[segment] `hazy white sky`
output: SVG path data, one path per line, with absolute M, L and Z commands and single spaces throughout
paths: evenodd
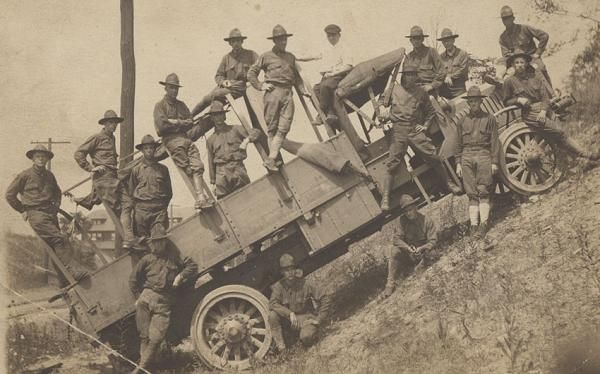
M 136 103 L 135 114 L 135 140 L 147 133 L 155 134 L 152 117 L 153 106 L 163 95 L 163 88 L 157 82 L 172 72 L 177 72 L 184 87 L 180 91 L 180 98 L 191 107 L 214 86 L 214 74 L 222 56 L 230 50 L 224 38 L 233 27 L 239 27 L 248 38 L 243 46 L 261 53 L 271 48 L 272 42 L 266 39 L 275 24 L 280 22 L 293 36 L 288 43 L 288 50 L 300 55 L 318 52 L 326 43 L 322 27 L 333 22 L 341 26 L 343 40 L 354 49 L 357 61 L 368 59 L 400 47 L 410 47 L 405 36 L 412 25 L 419 24 L 431 35 L 447 26 L 460 35 L 457 45 L 480 57 L 499 55 L 498 38 L 503 29 L 498 13 L 505 1 L 430 0 L 412 1 L 290 1 L 282 0 L 254 1 L 143 0 L 135 2 Z M 71 159 L 76 147 L 101 127 L 96 123 L 106 109 L 112 108 L 119 112 L 121 72 L 119 49 L 120 33 L 119 1 L 45 0 L 4 0 L 0 19 L 0 62 L 2 130 L 0 147 L 4 152 L 0 166 L 1 176 L 0 189 L 3 193 L 15 174 L 31 165 L 24 155 L 32 140 L 43 140 L 50 137 L 72 144 L 54 146 L 56 155 L 52 165 L 61 187 L 66 188 L 87 175 Z M 587 25 L 577 18 L 543 19 L 530 18 L 531 9 L 524 0 L 511 2 L 519 21 L 544 26 L 551 34 L 551 43 L 572 38 L 577 28 L 573 24 Z M 176 188 L 174 202 L 181 206 L 193 204 L 175 169 L 171 169 Z M 0 210 L 8 226 L 20 231 L 27 227 L 2 199 Z M 306 123 L 295 122 L 289 138 L 302 141 L 314 141 L 312 131 Z M 546 59 L 551 71 L 564 74 L 569 65 L 562 56 L 560 61 Z M 263 173 L 257 162 L 251 162 L 251 178 Z M 577 50 L 571 42 L 563 48 L 572 49 L 566 57 L 571 59 Z M 315 65 L 304 64 L 315 83 Z M 82 196 L 91 187 L 87 185 L 76 191 Z M 579 0 L 569 6 L 576 6 L 592 1 Z M 296 116 L 303 116 L 299 105 Z M 203 151 L 203 139 L 197 143 Z M 237 121 L 229 115 L 231 124 Z

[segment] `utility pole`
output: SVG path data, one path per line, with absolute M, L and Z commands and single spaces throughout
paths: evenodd
M 49 137 L 47 141 L 31 141 L 31 144 L 41 144 L 46 145 L 49 151 L 52 151 L 52 145 L 55 144 L 69 144 L 72 142 L 66 141 L 53 141 L 53 139 Z M 51 160 L 49 160 L 47 164 L 47 168 L 50 172 L 51 168 Z
M 69 144 L 72 142 L 66 141 L 54 141 L 51 137 L 46 141 L 32 141 L 29 143 L 34 144 L 41 144 L 46 145 L 49 151 L 52 151 L 52 145 L 55 144 Z M 45 269 L 49 269 L 50 264 L 50 260 L 48 255 L 44 250 L 44 254 L 43 265 Z M 47 165 L 47 170 L 51 171 L 51 160 L 48 160 Z M 49 278 L 48 273 L 45 273 L 45 281 L 47 285 L 49 282 Z

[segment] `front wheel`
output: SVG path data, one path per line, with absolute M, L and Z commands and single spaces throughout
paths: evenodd
M 547 191 L 559 182 L 564 175 L 566 156 L 555 143 L 549 141 L 540 133 L 531 128 L 524 123 L 520 122 L 511 125 L 500 134 L 501 149 L 500 162 L 500 171 L 503 182 L 512 190 L 523 195 L 539 194 Z
M 192 320 L 191 333 L 196 351 L 204 363 L 211 367 L 219 369 L 242 370 L 251 368 L 256 360 L 261 360 L 267 353 L 271 344 L 271 335 L 268 320 L 268 301 L 264 295 L 252 288 L 241 285 L 228 285 L 210 292 L 196 309 Z

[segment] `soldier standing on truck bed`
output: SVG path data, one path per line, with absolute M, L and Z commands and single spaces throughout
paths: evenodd
M 286 345 L 283 335 L 283 328 L 289 331 L 290 329 L 299 334 L 299 339 L 304 346 L 309 346 L 315 343 L 318 336 L 318 328 L 326 320 L 330 305 L 330 295 L 310 285 L 303 276 L 302 271 L 297 265 L 293 256 L 289 254 L 283 254 L 280 258 L 280 269 L 284 278 L 273 285 L 269 306 L 269 322 L 276 347 L 281 352 L 285 351 Z
M 229 43 L 232 48 L 231 52 L 224 56 L 218 68 L 215 78 L 217 86 L 194 107 L 191 113 L 195 116 L 200 113 L 211 104 L 214 100 L 218 100 L 224 103 L 226 94 L 230 94 L 236 99 L 244 95 L 246 91 L 247 73 L 250 67 L 255 63 L 258 58 L 258 54 L 256 52 L 242 48 L 242 44 L 247 37 L 242 35 L 241 31 L 235 27 L 224 40 Z
M 551 80 L 545 65 L 542 60 L 541 57 L 549 41 L 549 34 L 544 31 L 527 25 L 514 23 L 515 18 L 511 6 L 503 6 L 501 9 L 501 18 L 506 30 L 500 36 L 499 41 L 502 56 L 508 60 L 512 56 L 520 50 L 530 56 L 535 67 L 542 72 L 549 85 L 551 85 Z M 534 39 L 537 39 L 538 43 L 535 43 Z M 507 64 L 509 68 L 511 64 Z
M 197 272 L 197 265 L 188 256 L 182 259 L 178 249 L 169 243 L 166 231 L 162 225 L 153 225 L 150 241 L 151 253 L 146 255 L 137 263 L 129 281 L 130 288 L 136 299 L 136 322 L 140 338 L 140 359 L 139 366 L 147 369 L 153 359 L 166 335 L 169 326 L 171 310 L 174 303 L 175 289 L 186 281 L 193 279 Z M 137 368 L 132 373 L 137 373 L 141 370 Z
M 37 235 L 55 252 L 57 256 L 76 280 L 80 280 L 88 275 L 73 259 L 73 249 L 60 230 L 57 217 L 61 202 L 61 191 L 52 172 L 46 169 L 47 162 L 55 156 L 42 145 L 38 145 L 26 152 L 26 156 L 33 161 L 33 166 L 19 173 L 7 189 L 5 197 L 8 204 L 22 215 L 24 220 L 28 222 Z M 57 268 L 61 288 L 67 286 L 67 281 Z
M 273 29 L 272 36 L 266 38 L 273 40 L 275 45 L 271 50 L 261 55 L 254 65 L 250 67 L 247 77 L 249 82 L 258 90 L 265 91 L 264 98 L 264 116 L 268 130 L 269 144 L 269 154 L 263 165 L 270 171 L 279 171 L 276 162 L 282 143 L 290 129 L 294 114 L 294 107 L 292 87 L 296 86 L 302 95 L 307 95 L 296 65 L 296 57 L 291 53 L 286 51 L 288 37 L 292 36 L 280 25 L 276 25 Z M 265 73 L 264 83 L 258 80 L 258 75 L 262 69 Z
M 466 82 L 468 79 L 468 74 L 469 56 L 467 52 L 455 46 L 455 41 L 460 35 L 454 34 L 450 29 L 446 28 L 442 30 L 441 36 L 437 40 L 442 42 L 446 50 L 440 56 L 444 67 L 443 71 L 445 75 L 444 82 L 440 89 L 440 95 L 450 100 L 466 92 Z
M 218 199 L 221 199 L 234 191 L 250 183 L 250 180 L 243 162 L 247 157 L 246 148 L 248 143 L 257 139 L 256 133 L 252 138 L 243 127 L 239 125 L 231 126 L 225 123 L 226 111 L 222 103 L 218 101 L 214 101 L 211 105 L 209 113 L 215 125 L 214 131 L 206 142 L 209 169 L 210 183 L 214 188 L 214 192 Z
M 194 125 L 191 113 L 185 103 L 177 99 L 178 93 L 181 86 L 178 77 L 175 73 L 171 73 L 166 77 L 165 81 L 158 82 L 165 87 L 166 94 L 163 99 L 156 104 L 154 110 L 154 122 L 157 133 L 162 139 L 164 144 L 176 166 L 183 170 L 187 176 L 191 179 L 197 195 L 195 207 L 198 210 L 212 206 L 213 202 L 209 200 L 203 189 L 204 183 L 202 175 L 204 171 L 204 166 L 197 148 L 186 132 Z
M 491 114 L 484 112 L 481 107 L 483 99 L 487 96 L 482 95 L 478 86 L 471 86 L 465 96 L 470 110 L 457 124 L 458 140 L 458 149 L 456 157 L 456 172 L 458 176 L 463 178 L 464 187 L 469 200 L 469 213 L 471 232 L 483 236 L 487 230 L 490 210 L 490 202 L 489 198 L 493 184 L 493 176 L 498 170 L 500 146 L 497 123 L 495 117 Z
M 86 171 L 92 173 L 92 193 L 85 197 L 73 199 L 77 204 L 89 210 L 95 205 L 103 203 L 119 217 L 121 209 L 121 186 L 117 175 L 118 165 L 118 155 L 116 150 L 114 133 L 118 124 L 122 122 L 124 118 L 118 116 L 114 110 L 107 110 L 104 115 L 98 122 L 103 127 L 101 131 L 87 139 L 74 153 L 74 159 L 81 168 Z M 89 155 L 91 163 L 86 159 Z
M 127 186 L 127 194 L 131 201 L 133 212 L 134 231 L 137 236 L 150 237 L 152 230 L 155 225 L 160 225 L 166 230 L 169 226 L 169 222 L 167 209 L 170 201 L 173 195 L 170 176 L 168 168 L 155 159 L 155 152 L 160 143 L 156 142 L 152 135 L 144 135 L 140 143 L 134 146 L 143 153 L 143 160 L 133 167 L 129 175 Z M 126 235 L 126 239 L 133 240 L 134 232 L 130 230 Z
M 436 96 L 437 90 L 442 86 L 445 77 L 444 72 L 444 66 L 440 57 L 435 48 L 424 46 L 424 38 L 430 36 L 425 34 L 420 26 L 413 26 L 410 31 L 410 34 L 405 38 L 409 38 L 410 42 L 413 46 L 413 50 L 407 54 L 404 64 L 416 66 L 418 79 L 417 84 L 421 86 L 428 93 Z
M 387 172 L 383 182 L 381 206 L 381 210 L 389 210 L 389 196 L 392 186 L 394 174 L 404 162 L 404 158 L 408 145 L 434 169 L 441 181 L 442 185 L 446 186 L 452 193 L 457 194 L 463 192 L 450 178 L 431 140 L 426 134 L 431 122 L 435 117 L 435 111 L 425 90 L 417 85 L 418 75 L 418 70 L 416 66 L 404 63 L 400 85 L 394 85 L 391 92 L 390 109 L 381 110 L 379 119 L 382 123 L 390 118 L 392 122 L 391 139 L 387 164 Z M 379 98 L 379 106 L 384 105 L 384 98 L 390 94 L 387 92 Z
M 386 286 L 381 296 L 383 298 L 389 297 L 395 290 L 397 285 L 396 276 L 402 257 L 406 258 L 411 264 L 420 267 L 431 264 L 436 258 L 435 248 L 437 241 L 437 230 L 433 221 L 428 217 L 418 212 L 417 200 L 405 194 L 400 197 L 400 207 L 405 213 L 398 218 L 397 223 L 394 227 L 393 245 L 388 247 L 388 251 L 386 254 L 388 258 L 388 270 Z
M 532 129 L 542 134 L 550 141 L 558 144 L 574 155 L 594 160 L 600 159 L 600 153 L 586 151 L 573 139 L 562 130 L 557 120 L 550 117 L 551 111 L 549 94 L 544 84 L 542 75 L 530 65 L 532 58 L 528 53 L 518 50 L 508 58 L 508 64 L 515 69 L 514 75 L 509 77 L 505 80 L 503 88 L 504 104 L 520 106 L 523 121 Z

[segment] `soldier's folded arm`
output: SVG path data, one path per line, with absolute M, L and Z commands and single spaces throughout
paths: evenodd
M 282 304 L 282 290 L 280 285 L 277 282 L 273 287 L 271 297 L 269 303 L 269 309 L 276 313 L 280 316 L 285 318 L 289 320 L 289 316 L 293 312 Z
M 532 35 L 538 42 L 536 52 L 537 56 L 541 56 L 545 50 L 549 40 L 549 34 L 543 30 L 539 29 L 526 25 L 522 25 L 528 33 Z
M 180 272 L 179 274 L 183 279 L 184 283 L 185 282 L 193 278 L 198 272 L 198 265 L 190 258 L 186 256 L 182 260 L 182 264 L 183 268 Z
M 90 137 L 76 150 L 74 154 L 74 158 L 78 165 L 84 170 L 88 172 L 91 172 L 93 168 L 87 159 L 87 155 L 93 150 L 97 148 L 98 144 L 97 138 L 95 135 Z
M 25 182 L 25 175 L 21 172 L 11 183 L 7 189 L 5 194 L 5 198 L 7 202 L 12 208 L 22 214 L 25 210 L 23 205 L 19 199 L 18 195 L 24 188 Z
M 143 257 L 136 265 L 130 276 L 129 281 L 129 286 L 131 291 L 137 300 L 143 289 L 143 284 L 145 280 L 146 269 L 147 261 L 147 257 Z
M 161 137 L 177 129 L 178 125 L 170 122 L 166 113 L 166 111 L 163 107 L 161 101 L 155 105 L 153 116 L 157 133 Z

